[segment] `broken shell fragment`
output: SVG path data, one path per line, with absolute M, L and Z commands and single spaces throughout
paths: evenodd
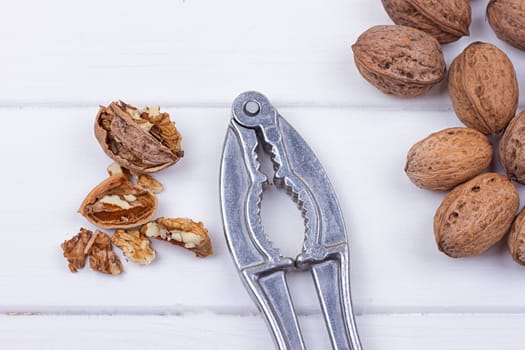
M 161 113 L 159 107 L 148 107 L 142 110 L 120 101 L 111 103 L 109 107 L 101 106 L 96 117 L 95 128 L 95 135 L 104 152 L 112 159 L 126 168 L 138 173 L 152 173 L 163 169 L 177 162 L 184 154 L 181 144 L 182 138 L 175 126 L 175 123 L 170 120 L 168 113 Z

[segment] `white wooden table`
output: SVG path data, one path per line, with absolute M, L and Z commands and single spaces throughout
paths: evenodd
M 525 341 L 525 269 L 512 262 L 503 242 L 479 257 L 455 261 L 438 252 L 432 233 L 432 216 L 444 194 L 418 190 L 403 173 L 405 153 L 412 144 L 432 132 L 460 124 L 452 110 L 444 83 L 422 98 L 406 100 L 385 96 L 358 76 L 350 47 L 360 33 L 372 25 L 391 23 L 378 0 L 268 1 L 225 0 L 103 1 L 3 1 L 0 25 L 0 116 L 0 154 L 2 161 L 0 284 L 0 348 L 5 349 L 91 349 L 95 348 L 158 349 L 271 349 L 273 345 L 263 321 L 237 277 L 223 237 L 218 198 L 218 167 L 223 138 L 230 116 L 229 105 L 240 92 L 253 89 L 265 93 L 311 145 L 325 167 L 337 191 L 349 231 L 351 247 L 351 287 L 364 349 L 516 349 Z M 69 273 L 59 245 L 83 226 L 93 229 L 76 211 L 86 193 L 106 176 L 105 168 L 110 162 L 96 143 L 91 126 L 99 105 L 120 99 L 139 106 L 157 104 L 170 113 L 184 137 L 185 159 L 157 176 L 167 188 L 159 197 L 159 215 L 191 217 L 205 222 L 213 240 L 215 256 L 198 260 L 182 249 L 154 241 L 159 260 L 145 268 L 124 262 L 126 273 L 117 277 L 100 275 L 87 268 L 76 274 Z M 302 235 L 301 216 L 287 196 L 271 189 L 263 201 L 263 221 L 270 235 L 290 255 L 299 249 Z M 311 349 L 328 349 L 324 328 L 309 276 L 289 276 L 307 343 Z M 521 84 L 525 77 L 525 54 L 497 40 L 484 18 L 485 0 L 473 1 L 472 35 L 443 48 L 448 63 L 471 41 L 482 40 L 495 43 L 512 58 Z M 291 234 L 282 238 L 272 233 L 285 231 Z

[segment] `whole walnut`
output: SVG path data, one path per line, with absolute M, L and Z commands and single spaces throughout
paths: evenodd
M 412 146 L 408 153 L 405 171 L 410 180 L 420 188 L 445 191 L 476 176 L 489 166 L 492 161 L 493 149 L 488 137 L 473 128 L 448 128 L 432 134 Z
M 355 63 L 359 71 L 364 78 L 384 93 L 402 97 L 411 97 L 423 95 L 446 76 L 446 66 L 440 44 L 435 38 L 420 30 L 406 26 L 396 25 L 380 25 L 373 27 L 362 33 L 352 47 Z
M 502 165 L 509 178 L 525 185 L 525 111 L 523 111 L 512 119 L 500 140 L 499 147 L 499 157 Z
M 460 37 L 469 35 L 469 28 L 471 21 L 471 8 L 469 0 L 382 0 L 383 5 L 390 18 L 397 24 L 413 27 L 422 30 L 436 38 L 440 43 L 445 44 L 458 40 Z
M 522 265 L 525 265 L 525 208 L 523 208 L 514 220 L 513 224 L 512 224 L 507 242 L 510 253 L 514 261 Z
M 489 23 L 498 38 L 520 49 L 525 50 L 525 2 L 522 0 L 491 0 L 488 5 L 486 10 L 486 14 Z
M 451 257 L 466 257 L 480 254 L 503 238 L 509 229 L 519 206 L 519 196 L 516 189 L 506 176 L 495 173 L 484 173 L 455 188 L 445 196 L 444 200 L 437 210 L 434 219 L 434 234 L 439 250 Z
M 491 43 L 473 42 L 460 55 L 453 60 L 449 73 L 449 92 L 454 110 L 459 119 L 466 125 L 488 135 L 494 135 L 503 130 L 514 116 L 518 105 L 518 86 L 515 70 L 512 63 L 505 53 Z

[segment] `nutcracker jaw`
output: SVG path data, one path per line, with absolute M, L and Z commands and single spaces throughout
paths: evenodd
M 256 92 L 245 92 L 235 99 L 232 108 L 232 117 L 225 140 L 220 171 L 220 191 L 222 215 L 226 239 L 235 264 L 246 287 L 262 312 L 273 334 L 278 349 L 305 349 L 286 279 L 286 273 L 297 270 L 310 270 L 317 289 L 319 300 L 334 349 L 361 349 L 351 305 L 349 277 L 349 259 L 346 232 L 342 214 L 333 189 L 318 159 L 303 139 L 284 118 L 280 116 L 265 96 Z M 264 231 L 260 216 L 260 208 L 264 188 L 268 183 L 268 179 L 260 170 L 257 154 L 259 148 L 270 155 L 274 166 L 273 184 L 283 188 L 297 204 L 302 213 L 305 223 L 305 236 L 302 250 L 296 258 L 285 257 L 272 244 Z

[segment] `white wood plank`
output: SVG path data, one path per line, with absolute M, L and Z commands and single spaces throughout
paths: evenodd
M 450 106 L 444 83 L 426 97 L 410 100 L 392 98 L 382 94 L 363 80 L 354 66 L 351 46 L 362 32 L 373 25 L 392 23 L 378 1 L 361 0 L 289 1 L 272 0 L 261 2 L 239 0 L 117 1 L 96 0 L 79 4 L 64 0 L 11 2 L 3 7 L 3 18 L 0 24 L 0 40 L 3 48 L 0 54 L 0 105 L 95 105 L 111 99 L 124 98 L 138 103 L 158 101 L 165 105 L 214 105 L 227 106 L 238 93 L 248 89 L 258 89 L 273 95 L 277 102 L 293 105 L 395 106 L 406 108 L 446 108 Z M 494 42 L 506 51 L 516 64 L 521 82 L 525 77 L 525 64 L 522 53 L 497 40 L 486 22 L 484 12 L 485 1 L 474 1 L 472 35 L 443 48 L 448 63 L 469 43 L 478 40 Z
M 59 245 L 83 226 L 93 228 L 76 211 L 84 196 L 106 176 L 105 167 L 111 162 L 100 149 L 93 136 L 92 124 L 97 108 L 2 108 L 0 115 L 8 115 L 16 124 L 0 129 L 0 158 L 3 162 L 1 214 L 2 222 L 0 265 L 0 310 L 4 312 L 114 313 L 131 312 L 178 312 L 192 310 L 211 310 L 223 312 L 256 312 L 240 283 L 223 239 L 218 196 L 218 168 L 223 139 L 229 118 L 229 109 L 169 109 L 183 136 L 186 155 L 182 161 L 158 176 L 167 189 L 159 197 L 159 215 L 191 217 L 205 222 L 210 231 L 216 255 L 206 259 L 197 259 L 183 249 L 159 242 L 153 242 L 160 259 L 149 267 L 141 267 L 125 263 L 126 273 L 118 277 L 103 276 L 86 269 L 76 274 L 69 273 Z M 437 251 L 432 232 L 432 217 L 443 195 L 417 189 L 403 174 L 404 159 L 409 146 L 433 131 L 459 124 L 451 111 L 435 112 L 309 108 L 282 108 L 281 112 L 298 130 L 317 153 L 336 189 L 347 221 L 351 241 L 352 287 L 357 312 L 425 312 L 525 311 L 523 267 L 512 262 L 503 243 L 479 257 L 461 260 L 450 259 Z M 298 252 L 302 237 L 301 218 L 293 203 L 281 193 L 270 192 L 263 202 L 263 221 L 271 237 L 289 254 Z M 317 311 L 316 299 L 306 275 L 290 276 L 300 312 Z M 295 232 L 282 238 L 276 232 Z
M 78 350 L 98 348 L 107 349 L 118 347 L 129 350 L 150 349 L 183 349 L 187 350 L 216 349 L 239 349 L 264 350 L 272 348 L 272 341 L 262 319 L 256 316 L 238 316 L 207 314 L 191 314 L 175 316 L 0 316 L 0 337 L 4 348 L 29 349 L 67 349 L 73 347 Z M 398 350 L 417 349 L 440 350 L 444 349 L 463 350 L 518 349 L 525 340 L 523 329 L 525 325 L 525 316 L 512 314 L 480 315 L 446 315 L 370 315 L 357 318 L 363 348 L 367 350 Z M 321 316 L 302 316 L 300 320 L 308 349 L 329 349 L 329 344 L 323 333 Z

